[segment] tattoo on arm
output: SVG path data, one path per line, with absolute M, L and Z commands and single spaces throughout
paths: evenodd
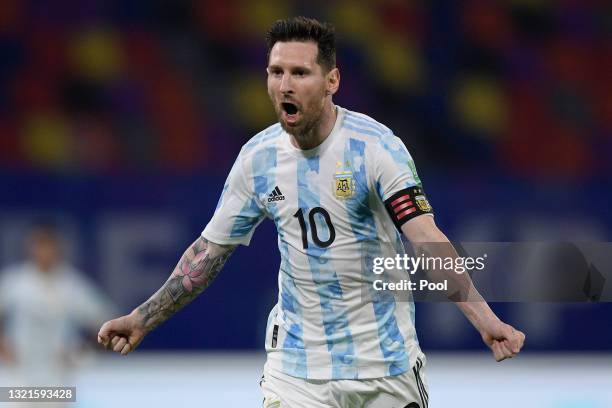
M 235 249 L 235 246 L 223 246 L 212 243 L 200 236 L 184 254 L 167 281 L 156 293 L 138 308 L 144 328 L 148 333 L 198 296 L 202 291 L 208 287 L 218 274 L 226 261 Z

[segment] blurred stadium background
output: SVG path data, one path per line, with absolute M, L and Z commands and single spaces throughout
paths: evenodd
M 185 247 L 200 233 L 213 212 L 225 178 L 241 145 L 275 118 L 265 90 L 266 51 L 263 34 L 275 19 L 300 13 L 335 23 L 338 36 L 338 64 L 343 78 L 337 104 L 370 115 L 392 128 L 411 150 L 442 229 L 454 241 L 610 241 L 612 236 L 612 41 L 612 11 L 611 2 L 566 0 L 366 1 L 267 1 L 35 1 L 1 0 L 0 5 L 0 266 L 22 258 L 22 239 L 32 220 L 46 217 L 58 220 L 70 259 L 95 281 L 127 313 L 163 283 Z M 274 228 L 270 222 L 262 224 L 249 248 L 241 248 L 206 294 L 144 340 L 140 352 L 124 360 L 107 355 L 90 357 L 74 375 L 80 390 L 78 406 L 106 406 L 110 392 L 152 406 L 166 406 L 171 397 L 204 405 L 257 406 L 261 400 L 258 389 L 266 316 L 275 301 L 279 259 Z M 432 406 L 510 406 L 567 408 L 612 406 L 612 307 L 608 304 L 495 303 L 494 310 L 528 334 L 525 355 L 499 367 L 485 355 L 478 335 L 451 304 L 418 304 L 418 337 L 429 358 Z M 0 365 L 0 378 L 7 385 L 11 378 Z

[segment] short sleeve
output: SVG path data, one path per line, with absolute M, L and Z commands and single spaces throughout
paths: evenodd
M 233 245 L 237 244 L 248 245 L 256 227 L 265 217 L 265 213 L 258 202 L 254 192 L 253 183 L 249 182 L 249 178 L 244 169 L 244 158 L 241 151 L 231 170 L 226 181 L 214 214 L 212 218 L 202 233 L 203 237 L 212 242 L 223 245 Z
M 66 275 L 66 287 L 70 289 L 71 296 L 65 300 L 71 304 L 70 309 L 72 316 L 79 325 L 83 327 L 97 328 L 106 320 L 116 313 L 115 309 L 110 300 L 91 282 L 87 279 L 79 272 L 71 268 Z
M 420 179 L 417 173 L 414 161 L 404 144 L 399 138 L 393 135 L 386 135 L 381 140 L 375 159 L 375 178 L 376 187 L 379 197 L 384 203 L 387 211 L 398 229 L 407 221 L 419 215 L 426 214 L 434 214 L 426 196 Z

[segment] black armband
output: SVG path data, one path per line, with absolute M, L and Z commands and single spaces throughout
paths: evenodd
M 424 193 L 423 189 L 419 186 L 414 186 L 402 190 L 394 194 L 384 202 L 386 208 L 396 227 L 400 230 L 403 224 L 416 216 L 429 213 L 434 213 Z

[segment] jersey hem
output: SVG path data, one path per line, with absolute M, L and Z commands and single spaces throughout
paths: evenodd
M 298 378 L 309 380 L 363 380 L 397 376 L 410 371 L 415 365 L 419 357 L 422 361 L 426 361 L 426 358 L 416 341 L 410 345 L 406 345 L 406 358 L 401 360 L 387 361 L 378 360 L 362 361 L 362 363 L 354 367 L 356 371 L 356 375 L 346 376 L 341 375 L 336 377 L 330 375 L 333 369 L 331 365 L 327 364 L 316 364 L 316 361 L 312 361 L 313 353 L 309 353 L 310 360 L 308 366 L 298 365 L 292 370 L 288 369 L 283 362 L 282 349 L 268 350 L 265 366 L 266 369 L 276 373 Z M 396 370 L 392 375 L 389 371 L 389 365 L 393 363 L 402 369 Z M 324 359 L 329 361 L 327 354 Z M 306 373 L 304 376 L 297 373 Z

